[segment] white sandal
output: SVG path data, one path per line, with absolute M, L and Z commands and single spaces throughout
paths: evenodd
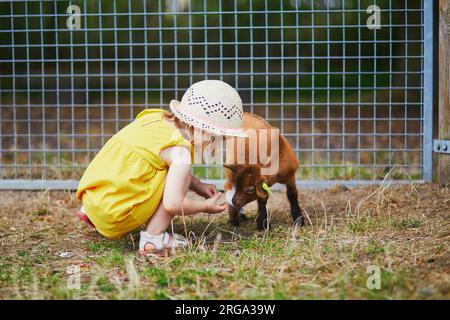
M 164 232 L 158 235 L 153 235 L 145 231 L 140 231 L 139 253 L 142 255 L 157 253 L 169 249 L 173 249 L 181 247 L 185 247 L 189 245 L 187 239 L 180 235 L 175 233 L 174 232 L 172 242 L 169 246 L 170 239 L 170 235 L 168 232 Z M 144 249 L 147 244 L 153 245 L 155 249 L 150 251 Z

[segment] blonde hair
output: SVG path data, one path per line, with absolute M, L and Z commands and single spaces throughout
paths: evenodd
M 183 131 L 188 132 L 189 136 L 189 141 L 190 139 L 192 144 L 193 143 L 194 131 L 194 127 L 191 125 L 186 123 L 181 120 L 172 112 L 165 110 L 164 114 L 163 115 L 165 120 L 175 123 L 173 124 L 179 129 Z

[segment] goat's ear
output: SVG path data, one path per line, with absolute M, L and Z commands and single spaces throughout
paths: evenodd
M 239 167 L 239 165 L 237 164 L 224 164 L 223 166 L 228 169 L 235 173 L 238 171 Z
M 256 191 L 257 197 L 261 198 L 265 198 L 268 197 L 269 194 L 262 185 L 266 183 L 264 180 L 259 181 L 261 182 L 256 183 Z

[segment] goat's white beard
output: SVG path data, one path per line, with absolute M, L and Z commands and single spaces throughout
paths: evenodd
M 225 195 L 226 201 L 229 205 L 233 206 L 232 200 L 236 192 L 236 188 L 234 186 L 233 188 L 227 191 L 226 191 Z

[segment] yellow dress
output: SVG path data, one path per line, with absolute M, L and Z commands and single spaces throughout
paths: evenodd
M 158 156 L 161 150 L 168 147 L 179 145 L 188 147 L 193 152 L 192 144 L 181 135 L 180 131 L 163 121 L 163 110 L 157 109 L 148 109 L 141 112 L 134 121 L 111 137 L 91 162 L 81 178 L 76 195 L 77 199 L 82 201 L 86 214 L 101 234 L 106 237 L 112 239 L 119 238 L 137 228 L 148 220 L 156 210 L 162 198 L 165 178 L 169 166 Z

